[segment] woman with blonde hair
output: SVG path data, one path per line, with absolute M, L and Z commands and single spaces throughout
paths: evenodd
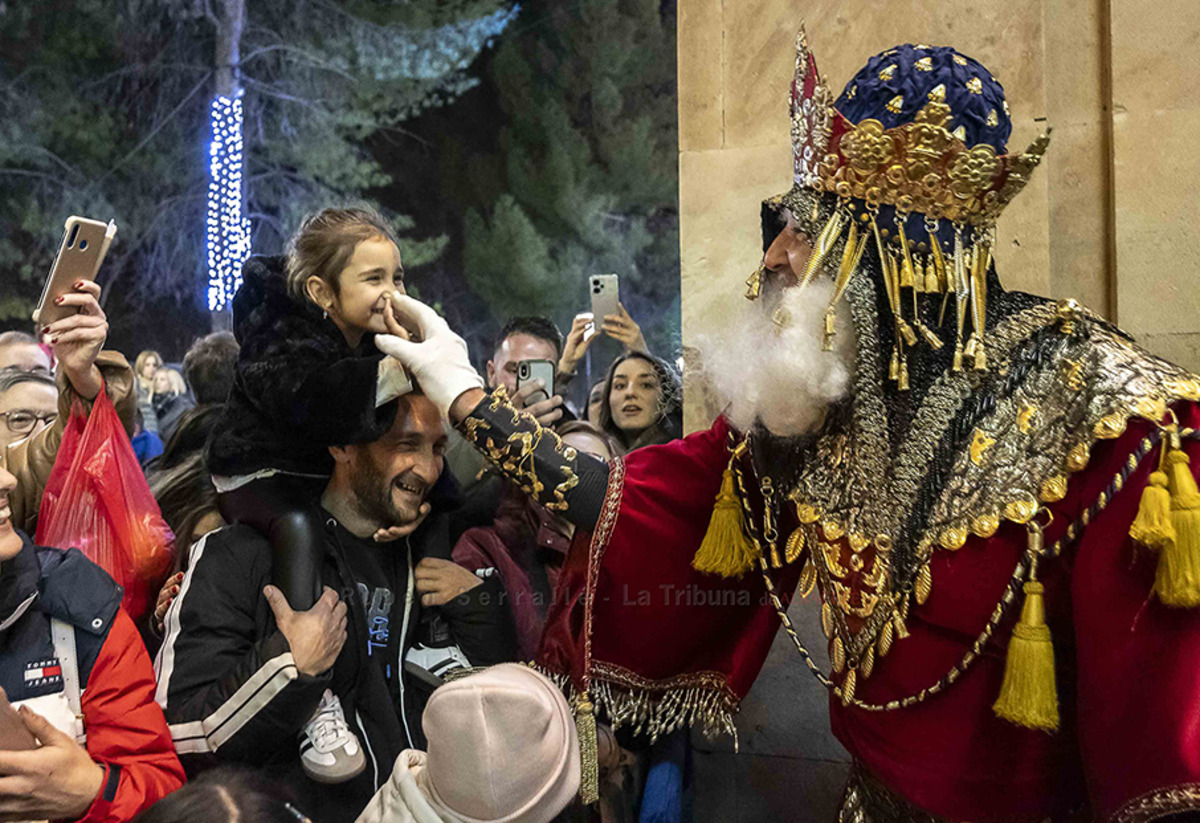
M 153 385 L 155 372 L 163 365 L 163 360 L 160 354 L 154 350 L 143 350 L 137 355 L 134 366 L 135 384 L 137 395 L 138 406 L 142 414 L 143 422 L 143 428 L 147 431 L 158 434 L 158 421 L 154 411 L 153 402 Z
M 189 395 L 187 386 L 181 374 L 170 367 L 162 366 L 154 372 L 152 386 L 152 398 L 153 410 L 157 420 L 159 437 L 169 440 L 183 415 L 192 409 L 195 404 Z

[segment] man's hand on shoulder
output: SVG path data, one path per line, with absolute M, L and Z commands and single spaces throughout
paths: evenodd
M 331 669 L 347 638 L 347 607 L 332 588 L 325 587 L 321 598 L 308 611 L 293 611 L 281 591 L 275 587 L 268 585 L 262 590 L 275 616 L 277 625 L 287 640 L 298 671 L 308 676 L 317 676 Z
M 467 569 L 449 560 L 426 557 L 419 562 L 415 570 L 415 584 L 417 592 L 421 595 L 421 603 L 425 606 L 441 606 L 470 590 L 482 584 L 483 580 Z
M 55 728 L 43 717 L 23 706 L 17 712 L 26 727 L 42 745 L 36 749 L 24 751 L 0 751 L 0 820 L 68 819 L 73 821 L 83 816 L 93 804 L 104 782 L 105 768 L 93 761 L 86 750 L 79 746 L 74 739 Z

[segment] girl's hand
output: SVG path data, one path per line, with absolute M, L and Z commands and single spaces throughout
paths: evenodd
M 601 331 L 623 344 L 627 351 L 635 351 L 649 353 L 644 337 L 639 326 L 631 317 L 623 305 L 618 303 L 620 314 L 605 316 Z
M 91 400 L 99 394 L 103 384 L 101 375 L 95 361 L 106 340 L 108 325 L 106 316 L 98 301 L 101 291 L 98 285 L 90 281 L 77 281 L 72 292 L 62 295 L 55 300 L 56 305 L 78 308 L 78 313 L 59 320 L 42 329 L 43 337 L 48 340 L 61 367 L 74 390 L 84 399 Z
M 411 534 L 420 526 L 431 511 L 431 504 L 426 502 L 421 504 L 417 519 L 409 523 L 377 530 L 373 537 L 376 542 L 382 543 L 391 542 L 406 537 Z
M 179 572 L 169 578 L 165 582 L 158 596 L 154 614 L 155 625 L 159 634 L 162 635 L 164 631 L 164 623 L 166 614 L 172 602 L 179 593 L 184 576 L 184 572 Z
M 408 330 L 400 324 L 395 315 L 393 298 L 389 295 L 384 307 L 384 320 L 388 333 L 398 337 L 404 340 L 411 340 L 412 336 Z

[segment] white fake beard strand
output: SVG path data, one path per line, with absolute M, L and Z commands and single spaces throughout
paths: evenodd
M 823 278 L 803 288 L 789 288 L 775 301 L 736 301 L 736 306 L 725 305 L 712 315 L 721 319 L 696 341 L 705 378 L 733 427 L 745 433 L 758 421 L 774 435 L 788 437 L 810 434 L 821 427 L 829 408 L 849 393 L 853 376 L 856 338 L 845 301 L 840 301 L 838 330 L 832 351 L 823 351 L 824 315 L 835 286 L 831 281 Z M 790 320 L 781 328 L 772 319 L 780 309 Z

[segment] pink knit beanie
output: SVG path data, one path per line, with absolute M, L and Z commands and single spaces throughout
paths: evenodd
M 446 820 L 458 823 L 548 823 L 577 795 L 580 781 L 580 755 L 573 714 L 565 698 L 548 679 L 524 665 L 502 664 L 435 689 L 423 713 L 423 726 L 428 742 L 427 763 L 417 779 L 433 806 Z

